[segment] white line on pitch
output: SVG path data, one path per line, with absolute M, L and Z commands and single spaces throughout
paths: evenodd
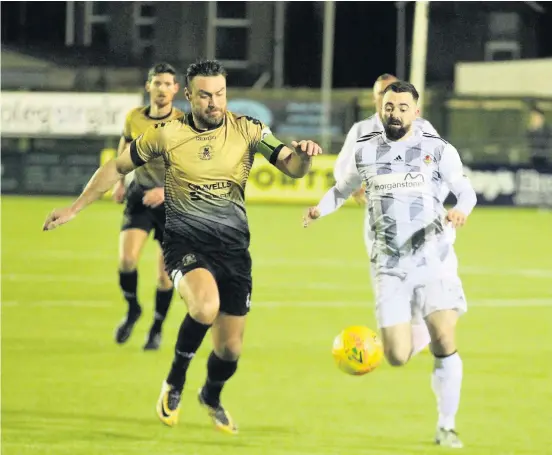
M 252 302 L 252 308 L 360 308 L 373 308 L 373 302 L 368 300 L 364 301 L 316 301 L 303 300 L 299 301 L 264 301 Z M 22 301 L 10 300 L 2 302 L 3 307 L 25 306 L 70 307 L 110 307 L 114 305 L 114 301 L 98 300 L 76 300 L 52 300 Z M 552 306 L 552 298 L 534 298 L 532 299 L 477 299 L 472 301 L 468 300 L 468 307 L 510 307 L 514 308 L 529 307 L 548 307 Z
M 253 259 L 254 267 L 266 268 L 287 267 L 334 268 L 364 269 L 368 272 L 369 266 L 368 260 L 349 260 L 326 258 L 315 259 L 311 260 L 282 258 L 272 258 L 270 259 Z M 544 268 L 531 269 L 519 268 L 504 268 L 477 266 L 459 266 L 459 275 L 507 276 L 522 276 L 528 278 L 552 278 L 552 269 Z M 117 259 L 116 254 L 109 254 L 101 252 L 91 252 L 87 251 L 81 253 L 73 251 L 44 251 L 42 252 L 31 252 L 20 254 L 21 257 L 46 258 L 50 260 L 74 260 L 91 261 L 95 260 L 112 262 L 116 265 Z M 157 255 L 153 254 L 146 254 L 141 258 L 146 262 L 150 262 L 157 259 Z

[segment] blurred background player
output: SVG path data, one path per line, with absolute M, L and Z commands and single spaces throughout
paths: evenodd
M 375 132 L 379 132 L 384 131 L 382 107 L 383 94 L 389 85 L 400 80 L 395 76 L 388 73 L 384 73 L 377 78 L 373 87 L 373 99 L 376 112 L 371 116 L 354 124 L 348 132 L 344 143 L 341 150 L 338 155 L 334 167 L 334 176 L 336 181 L 343 177 L 347 164 L 354 152 L 356 143 L 359 138 Z M 420 319 L 419 315 L 414 315 L 412 327 L 414 354 L 426 349 L 430 341 L 430 336 L 427 328 L 424 322 Z M 416 117 L 413 123 L 413 128 L 418 128 L 424 132 L 438 136 L 440 136 L 430 122 L 420 117 Z M 372 231 L 365 230 L 365 244 L 370 257 L 374 240 Z M 361 205 L 365 203 L 365 190 L 362 186 L 353 192 L 354 199 Z M 450 192 L 444 184 L 443 187 L 442 200 L 444 201 Z M 423 296 L 418 293 L 414 298 L 422 298 Z M 366 217 L 370 216 L 366 210 Z
M 532 165 L 537 171 L 546 172 L 552 165 L 552 129 L 546 123 L 545 113 L 536 105 L 534 104 L 530 106 L 529 121 L 527 133 L 527 138 L 529 143 L 530 161 Z
M 463 173 L 463 166 L 456 149 L 440 137 L 426 133 L 413 125 L 419 111 L 417 104 L 419 96 L 413 85 L 405 82 L 394 82 L 384 91 L 383 132 L 374 133 L 357 141 L 356 153 L 351 154 L 345 171 L 335 185 L 323 197 L 317 206 L 309 209 L 304 219 L 305 227 L 313 220 L 331 213 L 341 206 L 362 181 L 366 184 L 370 217 L 364 228 L 373 232 L 375 238 L 371 260 L 375 276 L 376 316 L 382 336 L 386 358 L 392 366 L 401 366 L 408 362 L 413 352 L 411 322 L 412 315 L 416 310 L 421 312 L 430 330 L 432 350 L 435 358 L 431 384 L 436 396 L 439 414 L 435 442 L 440 445 L 455 448 L 463 446 L 455 430 L 455 418 L 459 405 L 463 371 L 462 361 L 457 351 L 455 341 L 455 329 L 458 317 L 467 310 L 462 284 L 457 271 L 458 263 L 449 231 L 464 225 L 476 202 L 476 195 L 470 183 Z M 440 197 L 442 182 L 452 189 L 457 199 L 457 205 L 447 212 Z M 424 298 L 418 301 L 413 298 L 419 289 L 423 289 Z
M 256 151 L 260 153 L 281 172 L 292 178 L 301 178 L 307 174 L 311 166 L 312 157 L 321 153 L 320 147 L 312 141 L 292 142 L 290 149 L 272 135 L 270 129 L 256 119 L 227 112 L 226 71 L 218 61 L 208 60 L 192 64 L 188 69 L 185 94 L 191 106 L 191 113 L 179 120 L 151 127 L 116 159 L 107 163 L 98 170 L 81 195 L 71 207 L 54 210 L 43 225 L 46 231 L 72 220 L 77 213 L 96 200 L 120 177 L 160 156 L 166 160 L 165 186 L 167 190 L 166 207 L 167 218 L 163 247 L 166 263 L 177 290 L 187 305 L 188 313 L 180 326 L 171 370 L 163 384 L 157 406 L 158 417 L 165 424 L 173 427 L 178 421 L 181 396 L 190 362 L 199 348 L 208 330 L 212 327 L 214 347 L 207 362 L 207 379 L 198 396 L 201 405 L 205 406 L 216 428 L 230 434 L 237 433 L 237 428 L 229 414 L 220 404 L 220 395 L 225 383 L 235 374 L 242 348 L 246 316 L 250 309 L 252 286 L 249 225 L 245 209 L 244 192 Z
M 545 114 L 535 103 L 530 106 L 527 135 L 530 163 L 537 172 L 544 173 L 551 172 L 552 166 L 552 130 L 546 122 Z M 538 202 L 539 209 L 542 211 L 549 210 L 552 206 L 552 201 L 547 198 L 540 198 Z
M 155 241 L 162 242 L 165 220 L 164 197 L 164 183 L 165 165 L 162 157 L 149 162 L 135 171 L 127 188 L 123 177 L 114 186 L 113 199 L 119 203 L 126 202 L 120 236 L 119 247 L 119 283 L 124 296 L 128 304 L 127 314 L 116 330 L 115 338 L 117 343 L 122 344 L 128 340 L 142 311 L 137 295 L 138 281 L 137 265 L 142 251 L 149 234 L 153 229 Z M 180 117 L 185 114 L 173 106 L 173 99 L 179 89 L 176 72 L 172 66 L 166 63 L 158 63 L 150 69 L 145 87 L 150 99 L 149 105 L 135 108 L 127 114 L 123 132 L 118 148 L 118 156 L 128 147 L 130 143 L 145 132 L 148 127 L 162 121 L 168 121 Z M 162 251 L 159 252 L 158 271 L 154 318 L 144 346 L 144 350 L 155 350 L 159 348 L 161 340 L 162 325 L 168 311 L 173 294 L 172 282 L 166 271 Z

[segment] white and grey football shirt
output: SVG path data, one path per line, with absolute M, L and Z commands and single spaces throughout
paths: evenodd
M 442 200 L 443 187 L 451 188 L 458 198 L 457 209 L 468 215 L 476 204 L 476 196 L 471 185 L 463 173 L 463 166 L 456 149 L 442 138 L 417 129 L 406 140 L 394 141 L 388 140 L 384 132 L 371 133 L 357 140 L 354 151 L 336 184 L 324 197 L 318 206 L 322 215 L 328 214 L 342 204 L 346 198 L 364 182 L 366 187 L 367 205 L 367 218 L 364 229 L 372 240 L 371 257 L 378 267 L 398 268 L 412 264 L 412 257 L 432 241 L 445 236 L 444 220 L 446 213 Z

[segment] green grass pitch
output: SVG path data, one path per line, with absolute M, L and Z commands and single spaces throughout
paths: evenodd
M 152 315 L 156 265 L 156 244 L 149 242 L 140 264 L 139 296 L 145 311 L 130 341 L 124 346 L 115 345 L 113 332 L 125 309 L 117 284 L 117 247 L 121 207 L 109 202 L 98 203 L 62 229 L 46 233 L 41 231 L 42 220 L 53 207 L 69 203 L 68 199 L 3 197 L 2 204 L 2 455 L 266 455 L 435 454 L 448 451 L 432 445 L 437 412 L 430 386 L 431 356 L 423 353 L 405 367 L 395 370 L 386 364 L 364 377 L 348 377 L 335 368 L 330 352 L 334 336 L 346 326 L 360 323 L 374 328 L 373 301 L 362 237 L 363 210 L 348 207 L 304 230 L 301 224 L 303 207 L 249 205 L 254 271 L 254 294 L 239 371 L 223 392 L 223 402 L 240 425 L 240 434 L 233 437 L 216 432 L 196 400 L 196 392 L 202 383 L 211 339 L 206 340 L 191 367 L 182 402 L 181 421 L 171 430 L 156 420 L 155 403 L 172 358 L 173 345 L 179 325 L 185 313 L 183 303 L 175 296 L 166 324 L 161 351 L 145 354 L 141 349 Z M 552 453 L 552 214 L 535 210 L 476 208 L 466 227 L 459 232 L 457 245 L 461 274 L 470 308 L 459 324 L 458 342 L 465 369 L 461 408 L 457 422 L 467 455 L 543 455 Z

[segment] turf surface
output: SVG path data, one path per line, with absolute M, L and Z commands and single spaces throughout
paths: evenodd
M 400 370 L 384 365 L 365 377 L 348 377 L 336 369 L 330 354 L 333 337 L 346 325 L 363 324 L 374 327 L 373 302 L 362 238 L 362 211 L 348 207 L 305 230 L 301 226 L 302 206 L 249 206 L 254 266 L 254 292 L 243 354 L 237 374 L 223 392 L 223 402 L 240 426 L 240 435 L 233 437 L 217 433 L 196 401 L 196 391 L 203 381 L 210 340 L 203 345 L 190 370 L 183 398 L 180 424 L 172 430 L 161 425 L 155 414 L 155 402 L 172 358 L 173 342 L 185 312 L 182 302 L 175 296 L 165 327 L 162 349 L 154 353 L 141 350 L 152 316 L 156 265 L 156 244 L 149 242 L 140 264 L 140 299 L 145 310 L 129 343 L 121 347 L 114 343 L 113 332 L 125 309 L 117 284 L 117 242 L 121 207 L 106 201 L 96 204 L 59 231 L 41 232 L 42 220 L 53 207 L 68 203 L 68 199 L 3 197 L 2 206 L 2 455 L 154 455 L 269 455 L 430 454 L 448 451 L 432 446 L 436 411 L 429 376 L 433 359 L 427 354 L 421 354 Z M 458 341 L 465 368 L 462 405 L 457 422 L 467 455 L 542 455 L 552 453 L 551 411 L 552 399 L 552 214 L 534 210 L 478 208 L 458 236 L 457 250 L 470 309 L 459 325 Z

